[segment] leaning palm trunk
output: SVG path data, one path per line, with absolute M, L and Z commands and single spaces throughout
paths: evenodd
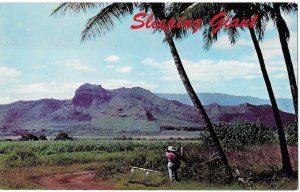
M 276 23 L 278 30 L 280 40 L 283 54 L 284 56 L 285 61 L 288 74 L 291 92 L 292 94 L 295 111 L 296 118 L 297 118 L 298 112 L 298 91 L 292 62 L 288 46 L 285 36 L 283 26 L 285 23 L 281 15 L 279 5 L 275 3 L 274 4 L 274 9 L 276 13 L 277 17 Z
M 257 39 L 253 28 L 249 28 L 249 29 L 254 46 L 258 57 L 261 69 L 263 76 L 267 89 L 271 103 L 278 133 L 279 137 L 281 153 L 282 161 L 282 169 L 284 173 L 288 176 L 291 176 L 293 173 L 291 165 L 285 137 L 284 131 L 278 108 L 271 84 L 265 65 L 262 53 Z
M 213 141 L 219 154 L 223 164 L 226 172 L 229 178 L 229 180 L 232 180 L 233 176 L 226 156 L 219 141 L 215 131 L 209 118 L 205 110 L 193 88 L 186 73 L 175 45 L 173 40 L 171 37 L 167 37 L 166 33 L 167 42 L 170 48 L 171 52 L 173 58 L 178 72 L 187 92 L 191 99 L 196 109 L 199 116 L 202 120 L 206 129 L 208 130 Z
M 169 36 L 167 32 L 164 32 L 166 41 L 168 43 L 174 62 L 180 77 L 186 90 L 192 101 L 195 107 L 200 118 L 204 124 L 205 128 L 209 131 L 211 137 L 215 145 L 217 151 L 220 157 L 222 162 L 229 181 L 232 181 L 233 177 L 227 158 L 224 152 L 211 122 L 203 106 L 193 88 L 186 73 L 184 68 L 172 37 Z M 159 5 L 159 4 L 152 3 L 151 6 L 152 11 L 156 18 L 161 19 L 159 20 L 165 19 L 165 17 L 164 13 Z

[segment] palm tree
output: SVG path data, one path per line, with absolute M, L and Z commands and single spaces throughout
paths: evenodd
M 265 83 L 271 104 L 276 125 L 280 143 L 281 154 L 282 164 L 282 169 L 284 173 L 288 176 L 292 176 L 293 172 L 288 151 L 285 136 L 283 125 L 281 119 L 280 114 L 271 83 L 265 64 L 262 52 L 259 45 L 258 40 L 256 36 L 254 28 L 249 27 L 248 29 L 250 33 L 252 41 L 256 51 L 260 66 L 261 70 Z M 229 3 L 229 7 L 233 8 L 236 13 L 235 17 L 240 18 L 248 18 L 254 15 L 259 15 L 261 18 L 257 21 L 256 30 L 259 34 L 259 38 L 262 40 L 267 20 L 266 16 L 266 12 L 259 3 L 255 3 L 245 4 L 238 3 L 233 5 Z M 234 8 L 235 5 L 238 8 Z
M 263 56 L 254 30 L 253 28 L 249 28 L 250 34 L 257 54 L 263 76 L 267 89 L 271 103 L 275 120 L 279 137 L 281 153 L 282 161 L 282 169 L 286 175 L 291 176 L 293 173 L 290 161 L 289 153 L 288 152 L 287 145 L 285 137 L 285 135 L 279 111 L 274 94 L 270 80 L 265 65 Z
M 220 13 L 218 12 L 224 11 L 230 14 L 232 11 L 236 14 L 233 18 L 247 19 L 254 15 L 259 15 L 260 19 L 257 21 L 255 31 L 252 27 L 248 29 L 250 33 L 252 41 L 256 51 L 262 73 L 266 86 L 271 103 L 274 117 L 279 137 L 281 151 L 282 163 L 282 168 L 285 174 L 289 176 L 293 174 L 287 147 L 284 131 L 279 111 L 274 94 L 270 80 L 266 69 L 264 60 L 255 32 L 256 29 L 259 36 L 259 40 L 262 40 L 264 33 L 265 27 L 268 20 L 266 17 L 266 13 L 261 8 L 260 4 L 244 3 L 239 3 L 209 4 L 209 7 L 204 7 L 208 4 L 197 3 L 189 7 L 185 10 L 180 10 L 172 11 L 181 13 L 185 16 L 190 19 L 200 18 L 204 15 L 210 15 L 211 10 L 215 9 L 215 12 Z M 204 48 L 209 48 L 213 42 L 217 40 L 217 34 L 213 34 L 211 26 L 207 25 L 203 32 L 203 35 L 205 44 Z M 238 30 L 233 27 L 225 30 L 230 39 L 230 43 L 234 44 L 239 36 Z M 186 36 L 187 32 L 177 31 L 173 31 L 171 35 L 177 38 L 181 38 L 182 36 Z
M 114 25 L 114 20 L 115 18 L 119 20 L 123 17 L 129 14 L 132 14 L 134 9 L 139 9 L 147 12 L 151 10 L 155 17 L 161 20 L 166 18 L 166 7 L 165 3 L 112 3 L 108 5 L 102 5 L 104 4 L 97 5 L 91 4 L 85 5 L 85 3 L 62 3 L 59 7 L 54 10 L 52 14 L 55 14 L 59 12 L 62 14 L 66 14 L 66 11 L 70 10 L 76 13 L 81 11 L 85 11 L 84 12 L 88 9 L 94 8 L 98 5 L 102 9 L 93 17 L 89 19 L 82 33 L 82 40 L 100 35 L 100 36 L 111 29 Z M 181 60 L 173 39 L 168 36 L 168 32 L 164 32 L 166 37 L 166 40 L 170 49 L 173 59 L 180 77 L 183 83 L 188 94 L 193 102 L 199 116 L 202 120 L 206 129 L 210 132 L 210 134 L 222 161 L 226 172 L 228 176 L 229 180 L 232 180 L 233 176 L 226 156 L 218 139 L 211 122 L 203 106 L 193 88 L 186 73 Z
M 269 16 L 276 24 L 278 31 L 280 41 L 282 50 L 284 57 L 288 74 L 291 92 L 292 94 L 296 118 L 297 120 L 298 112 L 298 91 L 295 74 L 294 71 L 290 53 L 288 46 L 288 41 L 290 37 L 290 35 L 288 27 L 286 23 L 281 14 L 281 8 L 285 13 L 289 14 L 297 11 L 297 4 L 295 3 L 273 3 L 272 2 L 273 6 L 272 8 L 269 4 L 271 3 L 266 3 L 262 5 L 264 5 L 264 9 L 268 12 Z

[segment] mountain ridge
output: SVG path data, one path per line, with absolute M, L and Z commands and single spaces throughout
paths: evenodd
M 256 97 L 248 96 L 243 96 L 233 95 L 221 93 L 212 93 L 205 92 L 201 93 L 197 93 L 197 94 L 201 101 L 203 105 L 208 105 L 214 103 L 218 103 L 218 104 L 226 106 L 237 105 L 244 103 L 248 103 L 256 105 L 270 104 L 270 102 L 268 99 L 264 99 Z M 183 94 L 163 93 L 154 93 L 157 95 L 164 98 L 172 100 L 176 100 L 180 102 L 188 105 L 192 105 L 192 102 L 187 94 Z M 294 110 L 293 103 L 292 99 L 284 98 L 276 98 L 277 103 L 279 108 L 280 109 L 286 112 L 293 113 L 294 113 Z
M 194 107 L 186 105 L 174 100 L 169 100 L 158 96 L 148 90 L 138 87 L 131 88 L 105 89 L 99 85 L 83 84 L 75 91 L 74 97 L 70 100 L 43 99 L 35 101 L 20 101 L 10 104 L 4 105 L 0 105 L 0 135 L 17 135 L 28 132 L 41 134 L 53 135 L 62 130 L 75 135 L 106 135 L 127 134 L 131 135 L 148 134 L 158 134 L 163 127 L 168 127 L 181 128 L 179 127 L 195 128 L 198 130 L 203 130 L 203 124 L 199 119 Z M 250 104 L 243 104 L 235 106 L 224 106 L 217 104 L 205 105 L 206 110 L 213 123 L 228 122 L 240 119 L 255 121 L 260 119 L 265 126 L 270 127 L 274 127 L 274 119 L 271 112 L 271 107 L 267 105 L 257 106 Z M 281 112 L 283 122 L 287 121 L 291 121 L 295 118 L 293 114 Z

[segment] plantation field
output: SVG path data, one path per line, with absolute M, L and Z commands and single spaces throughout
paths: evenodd
M 232 147 L 226 148 L 226 152 L 230 165 L 235 173 L 236 168 L 240 171 L 238 177 L 242 178 L 247 182 L 234 182 L 228 185 L 224 180 L 225 176 L 218 160 L 209 161 L 214 153 L 212 148 L 201 140 L 173 140 L 85 140 L 63 141 L 0 141 L 0 189 L 48 189 L 36 181 L 46 176 L 84 171 L 95 174 L 94 185 L 110 186 L 114 189 L 297 189 L 297 178 L 285 178 L 279 173 L 281 162 L 279 145 L 275 143 L 249 145 L 242 147 Z M 183 149 L 181 168 L 179 173 L 181 181 L 175 183 L 168 181 L 166 164 L 164 154 L 164 148 L 171 144 Z M 293 168 L 297 172 L 297 146 L 289 146 L 289 150 Z M 159 173 L 151 173 L 146 175 L 141 171 L 137 171 L 131 172 L 129 165 L 153 169 L 159 171 Z

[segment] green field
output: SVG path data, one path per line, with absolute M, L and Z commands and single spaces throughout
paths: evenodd
M 88 170 L 95 170 L 98 182 L 104 182 L 111 183 L 119 189 L 297 189 L 297 178 L 284 178 L 280 173 L 280 155 L 279 146 L 275 144 L 253 145 L 237 149 L 227 149 L 227 155 L 232 169 L 239 169 L 240 176 L 249 180 L 249 182 L 245 183 L 234 182 L 230 184 L 226 184 L 224 180 L 226 177 L 222 172 L 219 160 L 202 163 L 208 160 L 213 153 L 213 149 L 203 144 L 202 140 L 77 140 L 73 141 L 0 141 L 0 188 L 5 189 L 42 189 L 42 187 L 32 182 L 31 179 L 42 176 L 75 171 Z M 174 183 L 169 181 L 167 177 L 167 172 L 164 154 L 164 148 L 170 144 L 183 148 L 183 160 L 181 165 L 180 174 L 181 181 Z M 130 172 L 129 165 L 153 169 L 161 172 L 146 175 L 141 171 Z M 297 171 L 297 147 L 289 147 L 292 162 L 294 170 Z

